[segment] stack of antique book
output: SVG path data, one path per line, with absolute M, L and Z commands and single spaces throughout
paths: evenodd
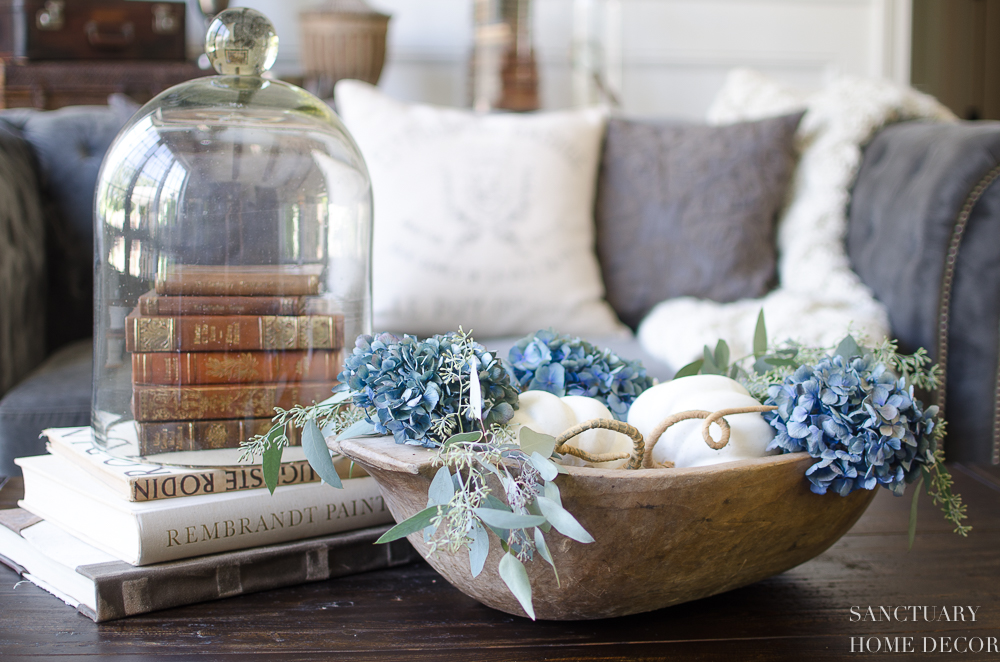
M 258 466 L 189 469 L 119 459 L 94 446 L 91 428 L 47 429 L 49 454 L 16 460 L 23 472 L 25 493 L 18 509 L 0 510 L 0 561 L 98 622 L 170 607 L 319 580 L 412 562 L 418 558 L 406 541 L 377 545 L 373 544 L 393 520 L 373 479 L 346 464 L 337 464 L 345 489 L 335 489 L 321 482 L 305 460 L 282 464 L 280 483 L 273 495 L 266 489 Z
M 287 408 L 297 404 L 306 405 L 329 398 L 341 365 L 344 336 L 344 316 L 330 309 L 330 301 L 319 297 L 319 270 L 301 266 L 221 267 L 186 265 L 167 270 L 155 281 L 155 289 L 141 296 L 137 308 L 126 318 L 126 348 L 132 355 L 133 413 L 137 426 L 140 455 L 231 447 L 270 428 L 275 407 Z
M 373 479 L 346 465 L 338 467 L 345 489 L 326 486 L 305 460 L 283 462 L 277 489 L 271 495 L 257 466 L 171 467 L 171 454 L 230 449 L 271 427 L 275 409 L 315 403 L 330 397 L 343 357 L 344 317 L 320 296 L 320 270 L 301 266 L 216 267 L 186 265 L 165 269 L 126 319 L 126 347 L 131 354 L 132 408 L 141 463 L 97 447 L 91 427 L 47 430 L 49 455 L 20 458 L 25 493 L 18 509 L 0 511 L 0 557 L 25 577 L 59 596 L 95 620 L 101 621 L 199 601 L 406 563 L 416 558 L 408 544 L 373 545 L 393 520 Z

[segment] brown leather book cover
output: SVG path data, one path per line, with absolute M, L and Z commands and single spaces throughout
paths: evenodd
M 200 421 L 222 419 L 270 418 L 275 415 L 274 407 L 289 408 L 296 405 L 308 405 L 329 398 L 337 382 L 322 383 L 197 385 L 187 386 L 134 385 L 132 407 L 135 420 L 140 422 L 157 421 Z
M 320 287 L 322 267 L 318 265 L 262 265 L 240 266 L 214 265 L 174 265 L 163 270 L 156 279 L 155 292 L 161 295 L 209 295 L 266 296 L 317 295 Z
M 161 316 L 143 316 L 134 311 L 126 318 L 126 349 L 130 352 L 156 352 L 242 350 L 282 350 L 339 349 L 343 346 L 344 320 L 342 315 L 275 316 L 265 315 Z
M 145 352 L 132 354 L 132 371 L 133 383 L 171 385 L 286 382 L 332 382 L 336 379 L 342 365 L 342 350 L 294 350 L 288 351 L 182 352 Z
M 200 315 L 287 315 L 332 314 L 337 313 L 335 301 L 318 297 L 296 296 L 160 296 L 153 290 L 140 296 L 138 303 L 138 310 L 141 315 L 149 316 Z
M 247 419 L 141 422 L 137 423 L 140 455 L 154 455 L 160 453 L 228 448 L 238 448 L 242 442 L 254 436 L 267 433 L 273 425 L 272 418 L 252 418 Z M 300 446 L 299 429 L 293 426 L 288 426 L 289 445 Z

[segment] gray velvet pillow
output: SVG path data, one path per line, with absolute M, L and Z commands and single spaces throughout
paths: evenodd
M 635 328 L 655 304 L 674 297 L 691 296 L 723 302 L 762 296 L 776 283 L 775 217 L 782 206 L 795 164 L 794 134 L 803 113 L 723 126 L 654 123 L 613 118 L 609 123 L 602 160 L 596 209 L 597 247 L 609 301 L 623 322 Z

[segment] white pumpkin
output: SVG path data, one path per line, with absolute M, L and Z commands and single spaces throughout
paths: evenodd
M 731 430 L 729 443 L 717 451 L 706 444 L 702 435 L 703 419 L 691 419 L 676 423 L 665 431 L 653 448 L 652 458 L 655 463 L 673 462 L 675 467 L 694 467 L 765 456 L 779 451 L 767 452 L 766 448 L 776 432 L 758 412 L 725 416 Z M 642 393 L 635 401 L 629 411 L 628 422 L 639 430 L 647 442 L 653 430 L 667 417 L 687 410 L 704 410 L 712 412 L 722 409 L 756 406 L 760 404 L 741 384 L 727 377 L 715 375 L 696 375 L 673 380 L 654 386 Z M 713 424 L 710 429 L 714 440 L 720 439 L 721 429 Z
M 548 392 L 539 390 L 529 390 L 520 394 L 519 407 L 510 423 L 516 434 L 523 425 L 537 432 L 556 437 L 577 424 L 596 418 L 614 420 L 611 412 L 601 401 L 585 396 L 570 396 L 560 397 Z M 570 440 L 568 444 L 592 454 L 615 453 L 631 453 L 634 444 L 628 436 L 605 429 L 595 429 L 586 431 Z M 563 458 L 563 464 L 616 469 L 624 467 L 628 459 L 592 464 L 567 454 Z

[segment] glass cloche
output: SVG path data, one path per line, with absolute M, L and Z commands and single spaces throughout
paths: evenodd
M 328 398 L 356 335 L 370 332 L 372 197 L 366 166 L 353 139 L 328 105 L 300 88 L 263 77 L 277 55 L 278 40 L 270 21 L 254 9 L 236 8 L 219 13 L 208 29 L 205 51 L 219 75 L 196 79 L 167 90 L 142 107 L 116 137 L 101 166 L 96 193 L 95 365 L 92 419 L 96 442 L 113 455 L 168 464 L 205 466 L 237 464 L 240 442 L 269 429 L 275 408 L 310 404 Z M 284 459 L 296 459 L 296 449 L 289 448 Z

